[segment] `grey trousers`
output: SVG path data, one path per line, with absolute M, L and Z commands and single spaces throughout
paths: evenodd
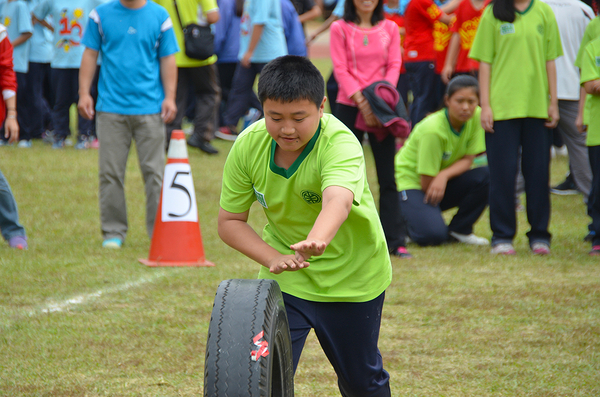
M 159 114 L 141 115 L 125 115 L 99 112 L 96 117 L 97 127 L 97 134 L 100 146 L 99 151 L 99 192 L 101 227 L 104 239 L 116 237 L 125 240 L 128 227 L 126 205 L 124 188 L 126 165 L 132 140 L 135 140 L 139 162 L 145 185 L 146 201 L 146 225 L 148 236 L 152 236 L 154 224 L 160 196 L 165 163 L 164 147 L 165 143 L 165 126 Z
M 171 132 L 176 129 L 181 129 L 182 121 L 187 109 L 190 96 L 190 89 L 195 96 L 196 103 L 194 121 L 194 134 L 196 134 L 204 141 L 208 142 L 214 138 L 214 134 L 218 126 L 218 113 L 221 97 L 221 89 L 219 83 L 218 72 L 215 64 L 198 67 L 184 68 L 178 68 L 178 79 L 176 100 L 177 110 L 177 114 L 175 118 L 171 123 L 167 125 L 167 139 L 170 140 Z
M 559 108 L 560 118 L 557 129 L 563 139 L 568 151 L 570 167 L 571 172 L 577 187 L 582 193 L 586 202 L 591 188 L 592 179 L 592 175 L 586 143 L 586 133 L 580 134 L 576 127 L 575 122 L 578 111 L 578 101 L 564 100 L 559 100 Z

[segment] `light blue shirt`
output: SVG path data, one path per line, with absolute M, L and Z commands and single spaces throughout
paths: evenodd
M 33 13 L 37 19 L 42 20 L 51 15 L 54 23 L 54 36 L 53 40 L 54 54 L 50 67 L 57 69 L 79 69 L 84 48 L 81 42 L 88 20 L 88 16 L 91 11 L 107 0 L 42 0 L 35 8 Z
M 332 10 L 332 14 L 341 19 L 341 17 L 342 19 L 344 14 L 345 0 L 338 0 L 338 1 L 333 11 Z
M 239 59 L 242 59 L 249 46 L 253 25 L 263 25 L 264 29 L 259 42 L 255 49 L 251 61 L 253 63 L 266 63 L 280 56 L 287 55 L 287 46 L 283 26 L 280 0 L 245 0 L 243 13 L 240 26 L 240 51 L 238 55 Z
M 28 6 L 24 1 L 20 0 L 12 2 L 6 2 L 0 3 L 0 20 L 7 29 L 8 37 L 11 43 L 24 33 L 33 32 L 33 27 L 31 22 L 31 18 Z M 14 72 L 27 73 L 29 64 L 30 40 L 27 40 L 26 42 L 14 48 L 13 53 Z
M 53 56 L 53 47 L 52 43 L 53 35 L 50 30 L 40 24 L 36 23 L 33 27 L 33 35 L 30 39 L 30 46 L 29 61 L 37 63 L 51 63 Z M 27 2 L 30 12 L 32 13 L 36 6 L 44 0 L 30 0 Z M 52 18 L 48 16 L 45 20 L 51 25 L 53 25 Z
M 112 1 L 98 7 L 90 13 L 88 26 L 82 42 L 86 47 L 98 51 L 102 56 L 102 65 L 99 78 L 96 111 L 129 115 L 160 114 L 164 93 L 160 72 L 160 58 L 174 54 L 179 51 L 171 20 L 167 11 L 162 7 L 151 1 L 140 9 L 128 9 L 118 1 Z

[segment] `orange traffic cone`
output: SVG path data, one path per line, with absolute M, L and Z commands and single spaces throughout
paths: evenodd
M 138 259 L 142 264 L 153 267 L 164 266 L 215 266 L 205 258 L 198 218 L 198 213 L 192 176 L 188 158 L 186 142 L 184 132 L 176 129 L 172 134 L 167 157 L 160 200 L 154 227 L 151 245 L 148 259 Z

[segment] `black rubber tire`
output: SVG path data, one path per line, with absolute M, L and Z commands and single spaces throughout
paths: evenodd
M 216 294 L 211 317 L 206 348 L 204 379 L 204 397 L 272 397 L 290 397 L 294 395 L 291 341 L 287 317 L 280 288 L 275 280 L 244 280 L 237 279 L 221 281 Z M 268 343 L 268 355 L 263 356 L 254 361 L 251 355 L 259 349 L 253 341 L 262 330 L 265 336 L 260 340 Z

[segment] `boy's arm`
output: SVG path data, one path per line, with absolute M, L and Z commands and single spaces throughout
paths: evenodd
M 39 24 L 48 29 L 52 32 L 54 32 L 54 30 L 53 26 L 48 23 L 48 22 L 44 20 L 39 20 L 33 13 L 32 16 L 32 25 Z
M 586 97 L 586 91 L 584 87 L 580 87 L 580 98 L 578 104 L 578 111 L 577 116 L 575 122 L 576 127 L 579 132 L 580 133 L 584 133 L 587 129 L 587 127 L 588 126 L 584 125 L 583 119 L 583 115 L 585 107 Z
M 314 5 L 314 7 L 308 11 L 299 16 L 300 22 L 303 23 L 314 19 L 319 17 L 322 13 L 321 9 L 318 5 Z
M 441 80 L 447 85 L 451 78 L 455 68 L 460 46 L 460 37 L 459 33 L 453 32 L 448 48 L 444 66 L 441 75 Z
M 7 115 L 5 121 L 4 127 L 5 131 L 5 138 L 7 138 L 9 143 L 12 143 L 18 140 L 19 136 L 19 126 L 17 122 L 16 103 L 16 95 L 6 98 L 5 101 L 7 111 Z
M 466 172 L 471 168 L 475 155 L 465 155 L 465 156 L 446 168 L 440 171 L 437 176 L 420 175 L 420 181 L 422 189 L 425 193 L 425 202 L 434 206 L 436 206 L 441 202 L 444 197 L 448 181 Z
M 175 103 L 177 80 L 177 75 L 178 71 L 174 54 L 160 58 L 160 69 L 161 79 L 165 96 L 162 104 L 161 117 L 165 123 L 170 123 L 175 118 L 177 111 L 176 103 Z
M 557 74 L 556 69 L 555 60 L 551 60 L 546 62 L 546 67 L 548 82 L 550 99 L 550 103 L 548 109 L 548 118 L 545 124 L 546 128 L 555 128 L 558 124 L 560 116 L 559 114 L 557 92 Z
M 491 64 L 483 61 L 481 61 L 479 71 L 480 99 L 482 111 L 481 112 L 481 122 L 482 128 L 489 133 L 494 133 L 493 125 L 494 126 L 493 112 L 490 105 L 490 86 L 491 68 Z
M 585 82 L 583 86 L 587 94 L 594 95 L 600 95 L 600 79 L 595 79 L 597 80 L 592 80 Z
M 271 273 L 278 274 L 284 271 L 292 271 L 301 269 L 310 266 L 306 261 L 299 261 L 292 255 L 283 255 L 265 242 L 254 230 L 247 222 L 249 211 L 241 213 L 231 213 L 221 208 L 218 217 L 218 233 L 221 239 L 228 245 L 262 265 L 270 269 Z
M 93 119 L 95 113 L 94 108 L 94 102 L 90 92 L 92 82 L 96 69 L 98 54 L 99 52 L 87 47 L 84 51 L 79 71 L 79 94 L 78 109 L 81 116 L 89 120 Z
M 12 42 L 13 47 L 17 47 L 22 44 L 24 43 L 32 37 L 32 32 L 24 32 Z
M 248 48 L 246 52 L 243 56 L 240 62 L 242 66 L 247 68 L 250 67 L 252 57 L 255 49 L 260 41 L 264 28 L 264 24 L 253 24 L 252 27 L 252 31 Z
M 313 256 L 318 256 L 322 255 L 326 248 L 335 236 L 337 232 L 348 216 L 351 210 L 354 197 L 353 192 L 344 187 L 334 186 L 329 186 L 323 192 L 323 201 L 322 208 L 313 226 L 306 239 L 290 246 L 292 250 L 296 251 L 296 259 L 303 262 Z

